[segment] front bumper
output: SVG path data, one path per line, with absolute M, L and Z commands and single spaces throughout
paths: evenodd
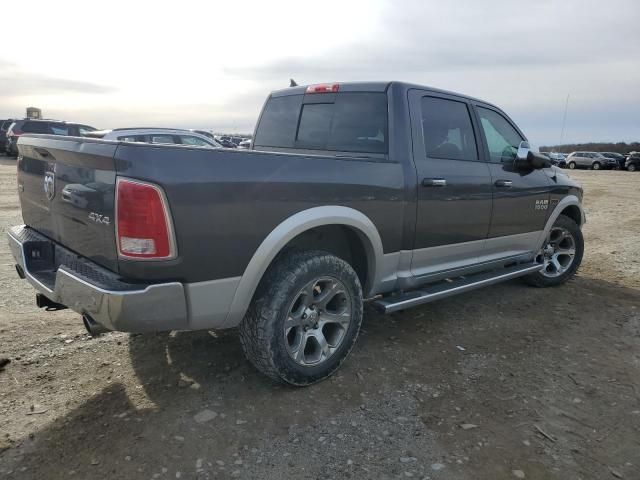
M 188 309 L 183 284 L 176 282 L 156 284 L 134 284 L 123 281 L 118 275 L 66 249 L 48 238 L 25 226 L 16 226 L 8 230 L 8 241 L 17 266 L 34 288 L 52 301 L 63 305 L 83 315 L 87 315 L 107 329 L 130 332 L 168 331 L 187 328 Z

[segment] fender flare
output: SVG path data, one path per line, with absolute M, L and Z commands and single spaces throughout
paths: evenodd
M 383 248 L 380 234 L 371 220 L 361 212 L 352 208 L 341 206 L 323 206 L 312 208 L 296 213 L 279 224 L 262 242 L 252 257 L 241 278 L 232 301 L 225 323 L 225 327 L 233 327 L 238 325 L 244 317 L 259 283 L 267 269 L 279 252 L 293 239 L 300 234 L 315 227 L 330 225 L 340 225 L 352 228 L 359 236 L 365 246 L 368 268 L 368 274 L 367 283 L 370 289 L 379 282 L 379 278 L 383 257 Z
M 548 236 L 553 225 L 562 212 L 569 206 L 576 206 L 580 210 L 581 216 L 581 221 L 579 226 L 582 227 L 586 221 L 585 215 L 580 201 L 576 195 L 568 195 L 561 200 L 556 206 L 547 219 L 545 226 L 538 239 L 537 245 L 541 248 L 545 240 Z

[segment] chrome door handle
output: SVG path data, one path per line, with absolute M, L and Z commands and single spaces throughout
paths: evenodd
M 511 187 L 513 183 L 511 180 L 496 180 L 494 184 L 495 186 L 500 187 Z
M 432 186 L 443 187 L 447 185 L 447 183 L 445 179 L 441 178 L 424 178 L 422 182 L 422 186 Z

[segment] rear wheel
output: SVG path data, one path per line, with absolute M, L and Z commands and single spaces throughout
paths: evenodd
M 574 162 L 569 162 L 568 164 L 568 168 L 571 169 L 575 169 L 576 167 L 576 163 Z
M 575 274 L 581 263 L 584 251 L 584 241 L 579 225 L 572 219 L 564 215 L 560 215 L 552 227 L 542 248 L 535 259 L 544 266 L 541 270 L 523 277 L 526 282 L 537 287 L 546 287 L 559 285 L 565 282 Z
M 601 164 L 598 162 L 594 162 L 592 166 L 592 169 L 595 170 L 600 170 L 601 168 Z
M 283 257 L 266 274 L 247 313 L 240 326 L 240 338 L 244 352 L 248 359 L 258 370 L 277 381 L 297 386 L 305 386 L 322 380 L 331 375 L 348 355 L 357 337 L 362 319 L 362 290 L 357 274 L 347 262 L 321 250 L 308 252 L 295 252 Z

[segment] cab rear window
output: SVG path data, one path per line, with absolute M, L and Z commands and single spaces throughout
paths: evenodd
M 387 124 L 387 98 L 385 93 L 355 92 L 346 92 L 324 97 L 314 94 L 313 103 L 304 103 L 304 95 L 294 95 L 270 98 L 266 105 L 257 130 L 254 143 L 256 147 L 272 147 L 288 149 L 302 149 L 370 153 L 388 153 Z

